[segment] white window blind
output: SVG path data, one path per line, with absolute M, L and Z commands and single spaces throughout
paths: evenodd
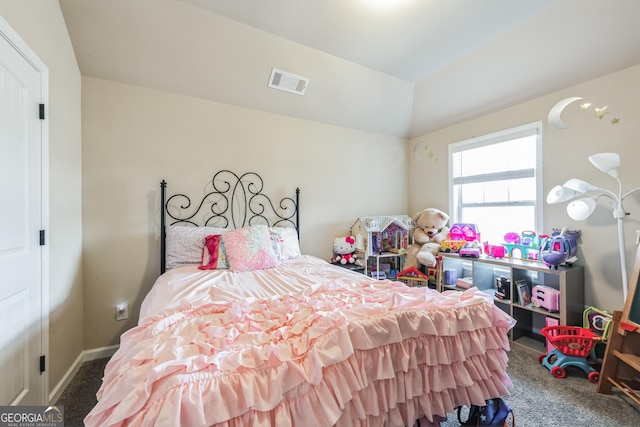
M 449 163 L 450 215 L 453 223 L 473 223 L 479 226 L 483 241 L 502 243 L 504 235 L 508 232 L 532 231 L 542 234 L 542 208 L 541 121 L 449 145 Z

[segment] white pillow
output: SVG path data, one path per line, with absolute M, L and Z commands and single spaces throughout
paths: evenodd
M 297 257 L 301 255 L 299 244 L 298 236 L 295 228 L 289 227 L 272 227 L 269 229 L 271 236 L 271 238 L 279 248 L 276 252 L 280 260 L 285 260 Z
M 168 226 L 166 229 L 166 271 L 178 267 L 190 265 L 200 265 L 202 261 L 202 257 L 206 236 L 214 234 L 223 234 L 228 229 L 216 227 L 174 226 Z

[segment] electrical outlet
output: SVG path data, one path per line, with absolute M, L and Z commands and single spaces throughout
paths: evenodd
M 115 317 L 117 321 L 123 320 L 127 320 L 129 316 L 128 311 L 128 304 L 126 303 L 121 303 L 116 306 L 116 315 Z

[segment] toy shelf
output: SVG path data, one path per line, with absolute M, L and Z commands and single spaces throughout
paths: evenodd
M 552 269 L 540 262 L 509 258 L 500 259 L 484 256 L 477 258 L 463 258 L 455 253 L 440 253 L 441 259 L 436 289 L 440 291 L 449 290 L 464 290 L 452 278 L 471 278 L 474 287 L 492 296 L 496 306 L 517 320 L 517 324 L 510 332 L 510 341 L 544 353 L 546 339 L 540 332 L 550 319 L 561 325 L 582 326 L 584 307 L 584 267 L 576 265 Z M 517 283 L 525 283 L 530 297 L 535 285 L 543 285 L 559 291 L 558 311 L 550 311 L 529 301 L 523 304 L 519 300 Z M 508 294 L 499 299 L 498 286 L 501 276 L 507 281 Z

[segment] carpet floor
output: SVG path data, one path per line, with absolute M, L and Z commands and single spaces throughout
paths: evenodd
M 538 353 L 515 344 L 509 354 L 508 373 L 513 383 L 509 396 L 504 399 L 513 409 L 517 427 L 635 427 L 640 426 L 640 407 L 614 388 L 613 395 L 604 395 L 596 393 L 596 386 L 588 381 L 585 374 L 579 370 L 568 370 L 566 378 L 560 379 L 553 377 L 548 370 L 539 364 L 537 360 Z M 99 359 L 84 363 L 56 404 L 64 406 L 66 427 L 83 426 L 83 419 L 96 403 L 95 395 L 101 384 L 104 369 L 108 359 Z M 450 427 L 459 426 L 456 416 L 451 413 L 441 427 Z

